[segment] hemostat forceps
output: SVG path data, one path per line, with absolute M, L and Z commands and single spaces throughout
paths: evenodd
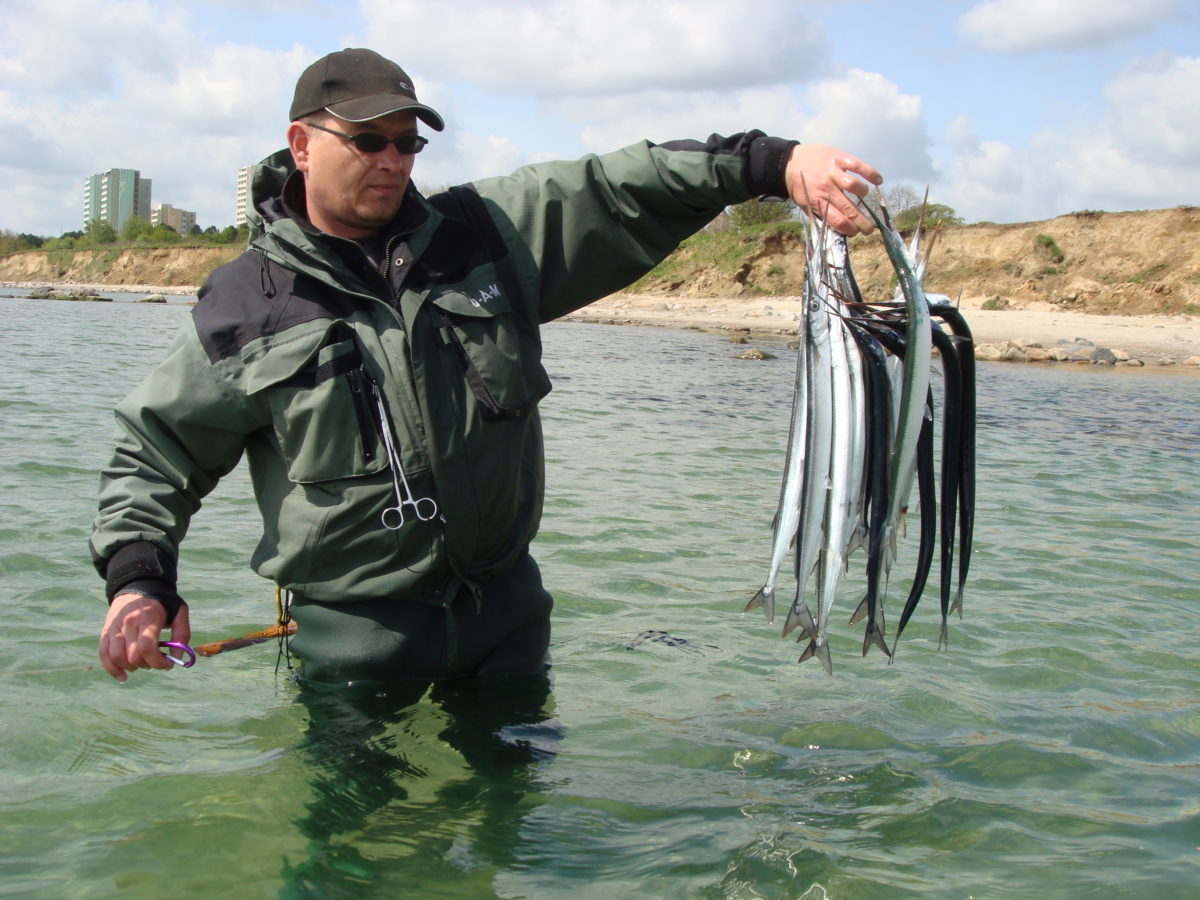
M 379 431 L 383 441 L 391 472 L 397 505 L 385 508 L 381 515 L 382 524 L 389 530 L 400 530 L 406 522 L 405 507 L 410 505 L 412 514 L 420 521 L 427 522 L 438 516 L 438 505 L 432 497 L 414 497 L 402 466 L 392 425 L 378 385 L 371 379 L 370 384 L 379 417 Z

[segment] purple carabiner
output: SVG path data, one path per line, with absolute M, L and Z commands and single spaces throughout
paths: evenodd
M 164 651 L 164 656 L 173 662 L 185 668 L 190 668 L 195 664 L 197 656 L 194 650 L 185 643 L 174 641 L 160 641 L 158 647 L 174 650 L 186 658 L 179 658 Z

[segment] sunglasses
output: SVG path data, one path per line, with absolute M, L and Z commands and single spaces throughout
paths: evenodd
M 402 154 L 418 154 L 429 141 L 425 136 L 412 134 L 389 138 L 379 133 L 369 132 L 350 134 L 338 131 L 310 122 L 309 126 L 335 135 L 355 144 L 360 151 L 367 153 L 383 152 L 389 144 L 394 144 L 398 152 Z

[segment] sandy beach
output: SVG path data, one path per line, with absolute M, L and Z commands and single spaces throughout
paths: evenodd
M 985 298 L 964 298 L 960 303 L 984 359 L 993 352 L 1012 361 L 1052 362 L 1042 352 L 1066 345 L 1102 348 L 1115 352 L 1118 365 L 1154 367 L 1174 366 L 1180 370 L 1200 373 L 1200 317 L 1177 315 L 1116 316 L 1081 313 L 1045 308 L 987 310 L 980 308 Z M 600 300 L 566 317 L 574 321 L 695 329 L 741 335 L 788 337 L 796 333 L 801 304 L 799 297 L 718 298 L 671 295 L 645 295 L 621 293 Z M 71 288 L 136 294 L 195 295 L 197 286 L 118 285 L 62 283 L 0 282 L 0 288 Z
M 1019 360 L 1018 349 L 1028 361 L 1041 361 L 1033 350 L 1089 343 L 1128 358 L 1119 363 L 1148 366 L 1173 366 L 1200 372 L 1200 318 L 1188 316 L 1112 316 L 1039 309 L 986 310 L 979 308 L 983 298 L 963 299 L 962 309 L 985 359 L 987 346 L 1009 352 L 1009 359 Z M 573 319 L 593 322 L 689 328 L 755 335 L 794 336 L 801 307 L 800 297 L 758 298 L 751 300 L 620 294 L 603 299 L 569 316 Z

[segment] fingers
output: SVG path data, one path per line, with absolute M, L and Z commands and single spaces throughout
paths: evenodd
M 102 668 L 117 680 L 124 683 L 128 672 L 143 668 L 168 669 L 174 665 L 159 651 L 158 643 L 166 618 L 165 610 L 158 601 L 140 594 L 123 594 L 115 598 L 109 609 L 100 637 L 98 653 Z M 184 617 L 183 630 L 191 635 L 184 608 L 176 618 Z
M 842 154 L 834 160 L 844 173 L 853 173 L 861 177 L 857 178 L 845 174 L 845 179 L 849 184 L 843 185 L 843 189 L 852 191 L 861 197 L 865 197 L 869 189 L 868 185 L 880 186 L 883 182 L 883 177 L 874 167 L 859 159 L 848 154 Z
M 171 624 L 171 640 L 186 644 L 190 643 L 191 638 L 190 623 L 188 608 L 185 604 L 180 610 Z
M 810 214 L 820 217 L 834 230 L 848 236 L 874 231 L 874 224 L 870 217 L 858 208 L 853 198 L 861 199 L 866 197 L 872 185 L 882 184 L 882 176 L 876 169 L 858 158 L 826 145 L 814 144 L 801 144 L 794 148 L 787 167 L 786 178 L 792 199 Z

